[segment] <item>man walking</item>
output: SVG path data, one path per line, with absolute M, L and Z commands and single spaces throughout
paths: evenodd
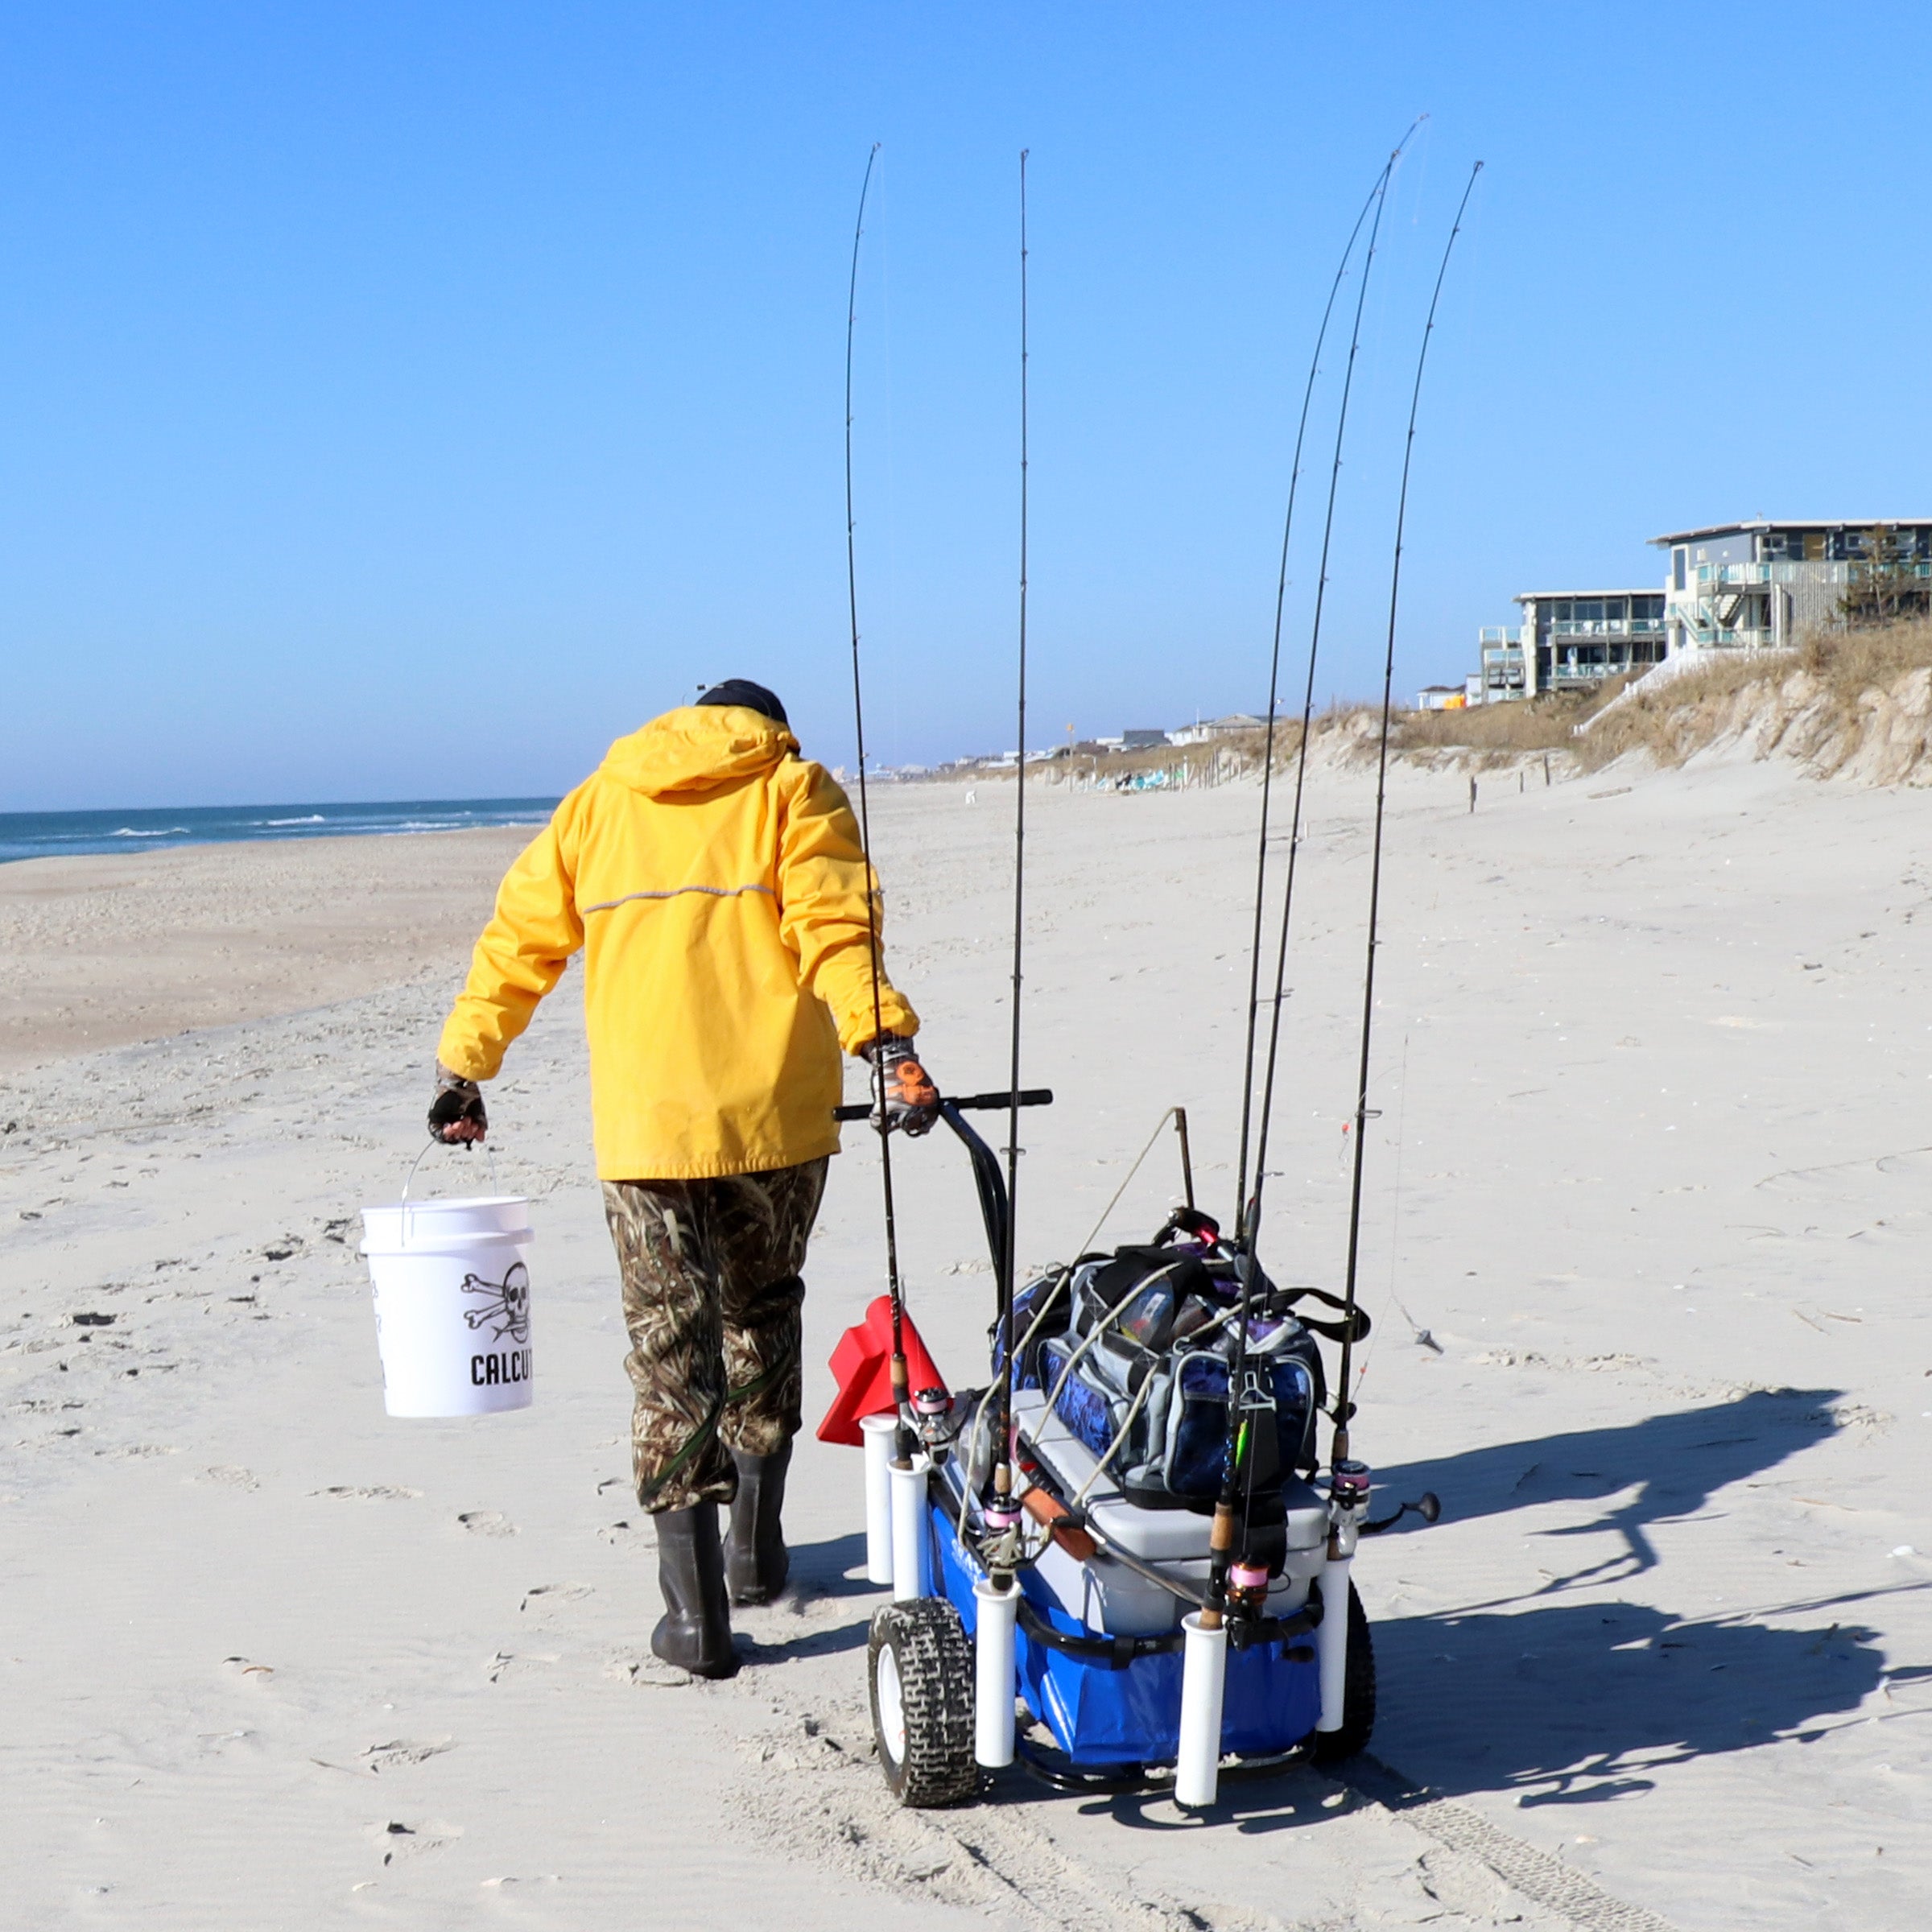
M 488 1127 L 480 1088 L 581 947 L 597 1161 L 621 1273 L 634 1389 L 634 1470 L 640 1504 L 654 1517 L 665 1612 L 650 1640 L 658 1657 L 710 1678 L 735 1670 L 728 1606 L 770 1601 L 789 1571 L 779 1517 L 793 1439 L 801 1425 L 801 1269 L 837 1136 L 840 1048 L 868 1059 L 885 1126 L 919 1133 L 931 1124 L 938 1096 L 910 1046 L 919 1018 L 886 976 L 877 945 L 877 890 L 846 797 L 820 765 L 803 759 L 779 700 L 757 683 L 733 679 L 619 741 L 508 871 L 440 1043 L 430 1133 L 450 1143 L 483 1140 Z M 728 1538 L 720 1545 L 718 1505 L 733 1506 Z

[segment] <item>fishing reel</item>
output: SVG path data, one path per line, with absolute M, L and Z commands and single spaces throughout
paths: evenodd
M 910 1427 L 927 1453 L 937 1458 L 949 1450 L 959 1435 L 963 1422 L 952 1395 L 941 1385 L 921 1389 L 913 1395 L 909 1404 Z

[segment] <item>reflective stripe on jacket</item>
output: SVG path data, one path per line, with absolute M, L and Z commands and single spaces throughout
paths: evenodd
M 880 1030 L 912 1034 L 918 1016 L 880 970 L 876 1019 L 865 869 L 857 824 L 842 790 L 780 724 L 741 707 L 686 707 L 614 743 L 597 773 L 572 792 L 506 874 L 438 1049 L 444 1065 L 473 1080 L 489 1080 L 578 948 L 583 948 L 597 1170 L 603 1179 L 686 1179 L 768 1170 L 837 1151 L 841 1047 L 854 1052 Z

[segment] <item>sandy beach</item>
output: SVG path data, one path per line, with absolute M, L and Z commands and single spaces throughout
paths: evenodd
M 568 975 L 489 1093 L 503 1186 L 533 1197 L 536 1406 L 465 1423 L 386 1419 L 355 1213 L 394 1196 L 418 1148 L 436 1030 L 516 832 L 217 848 L 0 867 L 0 1366 L 7 1425 L 0 1481 L 0 1723 L 10 1922 L 24 1926 L 783 1927 L 1601 1928 L 1859 1932 L 1918 1924 L 1932 1884 L 1932 1320 L 1921 1285 L 1932 1166 L 1932 884 L 1920 793 L 1813 781 L 1786 766 L 1707 757 L 1678 771 L 1519 781 L 1404 768 L 1393 774 L 1363 1284 L 1375 1320 L 1354 1443 L 1391 1497 L 1438 1490 L 1444 1520 L 1366 1544 L 1356 1575 L 1374 1625 L 1381 1701 L 1372 1756 L 1341 1779 L 1310 1771 L 1236 1789 L 1207 1821 L 1151 1800 L 1057 1796 L 1013 1772 L 975 1809 L 898 1812 L 870 1760 L 858 1455 L 803 1440 L 788 1512 L 795 1589 L 737 1620 L 748 1666 L 730 1682 L 696 1685 L 655 1663 L 653 1537 L 630 1491 L 623 1330 L 591 1158 L 577 975 Z M 1205 1206 L 1229 1206 L 1256 791 L 1032 796 L 1027 1075 L 1059 1098 L 1026 1121 L 1019 1243 L 1028 1263 L 1075 1250 L 1170 1104 L 1189 1108 Z M 1331 766 L 1313 777 L 1265 1258 L 1278 1276 L 1340 1285 L 1373 779 Z M 1001 1083 L 1007 1014 L 1010 790 L 884 787 L 873 799 L 894 974 L 925 1014 L 928 1063 L 956 1089 Z M 983 1379 L 989 1284 L 964 1160 L 937 1134 L 896 1164 L 913 1312 L 956 1383 Z M 807 1415 L 824 1412 L 832 1344 L 881 1286 L 876 1154 L 848 1133 L 807 1273 Z M 1108 1234 L 1146 1239 L 1178 1187 L 1166 1147 L 1140 1171 Z M 423 1164 L 430 1187 L 460 1187 L 480 1164 L 452 1153 Z
M 190 847 L 126 857 L 33 859 L 0 866 L 0 1071 L 181 1031 L 279 1016 L 356 996 L 422 972 L 446 972 L 464 958 L 503 869 L 531 834 L 513 829 Z

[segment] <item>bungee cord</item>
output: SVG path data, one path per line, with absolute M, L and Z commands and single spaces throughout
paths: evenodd
M 1406 431 L 1391 569 L 1366 947 L 1348 1246 L 1344 1294 L 1343 1339 L 1335 1401 L 1331 1467 L 1348 1459 L 1349 1423 L 1353 1410 L 1350 1393 L 1364 1154 L 1364 1128 L 1368 1119 L 1374 988 L 1393 678 L 1407 496 L 1422 382 L 1442 289 L 1463 215 L 1484 164 L 1479 159 L 1472 168 L 1439 264 L 1418 351 Z
M 1054 1309 L 1080 1261 L 1088 1256 L 1099 1235 L 1164 1129 L 1173 1121 L 1185 1135 L 1185 1108 L 1172 1105 L 1162 1113 L 1151 1135 L 1088 1234 L 1075 1252 L 1075 1260 L 1060 1265 L 1054 1284 L 1042 1299 L 1020 1343 L 1009 1352 L 1016 1362 L 1022 1357 Z

